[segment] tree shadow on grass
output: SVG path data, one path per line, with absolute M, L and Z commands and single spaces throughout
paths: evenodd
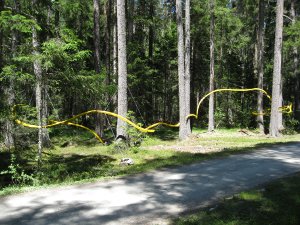
M 234 198 L 227 199 L 214 206 L 210 206 L 201 210 L 202 211 L 196 210 L 193 212 L 184 213 L 181 218 L 173 220 L 172 224 L 181 225 L 187 224 L 192 225 L 201 224 L 205 225 L 224 224 L 262 224 L 260 225 L 269 224 L 279 224 L 277 225 L 285 224 L 296 225 L 300 224 L 300 194 L 299 190 L 300 186 L 300 174 L 298 173 L 292 176 L 267 184 L 263 189 L 259 189 L 248 191 L 232 197 Z
M 179 129 L 175 128 L 159 127 L 153 134 L 153 136 L 161 140 L 166 141 L 170 141 L 178 139 L 178 130 Z
M 40 178 L 42 182 L 49 183 L 62 182 L 67 180 L 70 181 L 77 181 L 83 179 L 88 179 L 106 175 L 106 174 L 113 166 L 112 162 L 116 160 L 115 158 L 109 156 L 103 155 L 90 155 L 70 154 L 65 155 L 49 155 L 45 161 L 42 167 L 43 177 Z
M 1 161 L 0 166 L 0 172 L 6 171 L 7 170 L 9 165 L 10 165 L 10 161 L 11 155 L 9 152 L 0 152 L 0 157 Z M 11 180 L 10 176 L 6 174 L 0 174 L 0 188 L 4 186 L 7 186 Z

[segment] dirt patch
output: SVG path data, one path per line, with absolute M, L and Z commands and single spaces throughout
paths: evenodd
M 192 145 L 186 145 L 180 146 L 176 145 L 168 146 L 160 145 L 156 145 L 158 146 L 152 146 L 146 147 L 147 149 L 152 150 L 171 150 L 181 152 L 199 153 L 205 154 L 207 153 L 218 152 L 222 151 L 220 148 L 206 147 L 198 145 L 194 146 L 196 145 L 190 146 Z

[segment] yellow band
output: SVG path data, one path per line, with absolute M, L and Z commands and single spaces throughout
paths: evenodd
M 87 130 L 93 134 L 99 141 L 99 142 L 104 143 L 100 136 L 94 131 L 89 128 L 82 125 L 76 124 L 69 121 L 74 120 L 79 117 L 89 114 L 96 113 L 103 114 L 115 117 L 120 119 L 124 121 L 135 128 L 144 133 L 149 132 L 151 133 L 155 131 L 154 128 L 160 125 L 164 125 L 170 127 L 179 127 L 180 123 L 175 124 L 171 124 L 163 122 L 158 122 L 145 128 L 142 127 L 136 124 L 124 117 L 115 113 L 107 111 L 99 110 L 89 110 L 91 111 L 84 112 L 74 116 L 69 119 L 61 121 L 51 121 L 52 123 L 41 127 L 44 128 L 49 128 L 55 126 L 64 124 L 65 125 L 69 125 L 79 127 Z M 251 88 L 249 89 L 217 89 L 208 93 L 203 97 L 202 97 L 197 106 L 196 114 L 189 114 L 186 119 L 193 117 L 198 118 L 199 110 L 202 103 L 208 96 L 214 93 L 227 91 L 240 92 L 259 91 L 265 94 L 271 101 L 271 97 L 265 90 L 258 88 Z M 34 128 L 40 128 L 40 126 L 29 124 L 20 120 L 16 119 L 15 120 L 16 123 L 25 127 Z M 286 113 L 292 113 L 292 104 L 287 106 L 283 106 L 279 108 L 280 111 Z M 16 106 L 24 106 L 24 104 L 16 104 L 12 109 L 14 117 L 16 114 Z M 253 115 L 266 115 L 269 113 L 262 113 L 252 112 Z

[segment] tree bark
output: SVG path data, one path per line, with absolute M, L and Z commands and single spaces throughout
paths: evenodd
M 279 120 L 279 112 L 280 100 L 281 82 L 282 78 L 281 73 L 282 50 L 283 20 L 283 16 L 284 0 L 277 0 L 276 17 L 275 43 L 274 52 L 274 64 L 273 73 L 272 96 L 271 110 L 270 127 L 270 136 L 272 137 L 276 137 L 280 136 L 280 132 L 278 120 Z
M 184 35 L 183 31 L 182 12 L 182 4 L 181 0 L 176 0 L 176 11 L 177 31 L 178 53 L 178 72 L 179 100 L 179 117 L 180 121 L 179 136 L 180 139 L 186 139 L 188 136 L 186 122 L 186 110 L 185 79 L 185 75 L 184 54 Z
M 54 11 L 55 17 L 54 21 L 55 31 L 55 36 L 58 37 L 59 37 L 60 30 L 59 25 L 60 17 L 60 13 L 59 8 L 60 10 L 59 1 L 60 0 L 55 0 L 54 4 L 55 8 Z
M 117 58 L 118 56 L 117 57 L 118 52 L 117 54 L 118 49 L 117 40 L 117 27 L 116 10 L 117 10 L 116 7 L 116 0 L 114 0 L 114 18 L 113 22 L 114 20 L 113 29 L 113 76 L 116 77 L 117 75 Z
M 214 15 L 214 0 L 210 0 L 210 75 L 209 90 L 210 92 L 214 90 L 214 46 L 214 32 L 215 28 Z M 209 100 L 209 116 L 208 131 L 211 132 L 214 130 L 214 94 L 211 94 Z
M 135 1 L 133 0 L 128 0 L 129 2 L 128 23 L 128 40 L 129 42 L 133 40 L 132 39 L 134 31 L 134 15 Z
M 1 28 L 0 30 L 0 72 L 2 72 L 3 66 L 4 65 L 3 60 L 4 60 L 3 57 L 4 53 L 3 55 L 3 32 Z M 4 0 L 0 0 L 0 13 L 4 10 L 5 2 Z
M 128 108 L 127 95 L 127 66 L 126 43 L 126 29 L 125 6 L 125 0 L 117 0 L 117 21 L 118 43 L 118 114 L 124 117 L 128 116 L 127 115 Z M 122 136 L 127 136 L 126 131 L 127 124 L 125 122 L 118 118 L 117 125 L 117 137 Z
M 11 113 L 10 110 L 6 119 L 5 117 L 4 126 L 4 142 L 5 146 L 9 149 L 11 149 L 15 147 L 14 127 L 14 123 L 11 117 Z M 14 84 L 14 80 L 15 74 L 12 74 L 8 79 L 7 84 L 8 85 L 3 87 L 6 100 L 6 104 L 8 109 L 10 109 L 13 107 L 15 99 Z M 4 65 L 4 59 L 3 54 L 4 56 L 3 47 L 3 33 L 1 29 L 0 30 L 0 46 L 1 44 L 0 51 L 0 72 L 1 72 Z M 12 33 L 12 38 L 11 47 L 12 57 L 13 59 L 16 55 L 17 35 L 17 31 L 13 30 Z M 5 1 L 0 1 L 0 12 L 4 9 L 5 3 Z M 14 11 L 18 11 L 15 9 L 17 9 L 16 4 L 14 7 Z
M 99 0 L 93 0 L 94 18 L 94 27 L 93 31 L 94 39 L 94 65 L 96 73 L 98 73 L 98 75 L 101 71 L 100 52 L 100 5 Z
M 106 27 L 105 38 L 106 50 L 105 48 L 106 54 L 105 62 L 106 60 L 106 73 L 107 75 L 106 80 L 106 84 L 110 84 L 111 79 L 110 74 L 111 76 L 111 63 L 110 65 L 111 59 L 111 50 L 110 52 L 111 46 L 111 41 L 110 43 L 111 37 L 111 10 L 112 0 L 108 0 L 106 3 L 105 11 L 106 13 Z
M 300 83 L 299 64 L 299 56 L 298 49 L 295 45 L 293 48 L 293 64 L 294 76 L 296 80 L 295 91 L 295 118 L 300 121 Z M 297 16 L 295 8 L 296 0 L 291 0 L 291 14 L 292 22 L 293 26 L 295 24 L 297 20 Z
M 263 89 L 263 85 L 264 69 L 263 64 L 264 66 L 264 30 L 265 4 L 265 0 L 259 0 L 258 24 L 257 33 L 257 49 L 256 53 L 257 63 L 257 68 L 258 84 L 258 88 L 259 88 Z M 263 107 L 263 94 L 262 92 L 258 92 L 257 103 L 257 110 L 259 115 L 257 117 L 257 124 L 259 129 L 261 133 L 264 133 L 264 128 Z
M 42 67 L 41 62 L 39 58 L 40 53 L 39 50 L 40 44 L 38 38 L 38 33 L 35 27 L 33 25 L 32 30 L 32 39 L 33 51 L 32 53 L 34 57 L 33 66 L 34 72 L 36 79 L 36 105 L 37 113 L 38 127 L 39 125 L 38 132 L 38 168 L 40 167 L 42 160 L 43 139 L 42 118 L 42 109 L 43 105 L 42 100 Z M 32 0 L 32 7 L 34 12 L 33 15 L 35 21 L 37 24 L 36 13 L 36 4 L 37 4 L 36 0 Z
M 190 87 L 191 73 L 190 66 L 191 52 L 190 48 L 191 44 L 190 43 L 190 0 L 186 0 L 185 9 L 185 93 L 186 113 L 185 111 L 186 117 L 190 114 L 190 93 L 191 95 Z M 191 126 L 190 119 L 186 119 L 186 129 L 187 135 L 191 135 Z
M 93 31 L 94 41 L 94 64 L 95 72 L 100 75 L 101 71 L 100 51 L 100 4 L 99 0 L 93 0 L 93 10 L 94 15 L 93 19 L 94 27 Z M 102 136 L 103 132 L 103 123 L 102 125 L 103 120 L 101 115 L 96 113 L 95 118 L 95 132 L 101 136 Z M 95 97 L 95 106 L 97 109 L 101 109 L 100 103 L 99 102 L 99 98 Z

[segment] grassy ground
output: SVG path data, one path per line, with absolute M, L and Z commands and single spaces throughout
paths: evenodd
M 239 225 L 271 225 L 300 225 L 300 174 L 295 174 L 295 175 L 267 184 L 265 187 L 241 193 L 223 201 L 216 206 L 211 207 L 193 214 L 179 218 L 173 221 L 172 224 L 179 225 Z
M 300 135 L 292 135 L 281 137 L 276 139 L 263 136 L 251 131 L 238 129 L 224 130 L 219 130 L 213 133 L 207 133 L 202 130 L 193 130 L 193 136 L 189 140 L 183 141 L 177 141 L 177 132 L 167 129 L 161 129 L 154 135 L 146 137 L 140 147 L 134 147 L 124 150 L 121 146 L 113 144 L 108 146 L 100 144 L 88 133 L 72 130 L 62 130 L 56 131 L 52 139 L 54 146 L 53 148 L 45 150 L 43 156 L 43 165 L 38 174 L 34 174 L 36 163 L 35 159 L 36 153 L 35 147 L 25 151 L 17 152 L 15 161 L 10 169 L 7 169 L 10 164 L 10 153 L 0 151 L 0 155 L 2 162 L 0 165 L 0 171 L 8 170 L 10 174 L 4 174 L 0 175 L 0 195 L 5 195 L 25 190 L 29 188 L 43 186 L 68 184 L 78 182 L 85 182 L 114 177 L 116 177 L 148 171 L 159 168 L 187 164 L 211 158 L 253 150 L 266 145 L 300 140 Z M 123 158 L 132 158 L 134 161 L 134 165 L 128 166 L 120 166 L 120 160 Z M 14 180 L 11 176 L 15 176 Z

